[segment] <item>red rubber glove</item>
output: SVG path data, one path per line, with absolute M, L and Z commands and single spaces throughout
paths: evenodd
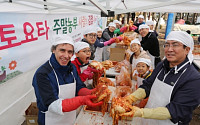
M 90 67 L 88 65 L 88 69 L 92 72 L 98 72 L 98 70 Z
M 92 79 L 94 74 L 93 73 L 93 69 L 90 67 L 89 67 L 83 71 L 83 75 L 84 74 L 88 76 L 88 79 Z
M 116 38 L 119 39 L 121 42 L 123 39 L 123 37 L 119 36 Z
M 127 26 L 123 26 L 125 27 L 120 28 L 120 32 L 124 33 L 125 30 L 127 30 Z
M 78 96 L 82 96 L 91 95 L 92 92 L 96 91 L 96 88 L 93 89 L 81 88 L 78 93 Z
M 93 95 L 88 95 L 86 96 L 79 96 L 69 99 L 62 100 L 62 111 L 65 112 L 69 112 L 77 109 L 79 106 L 84 105 L 91 106 L 89 107 L 94 107 L 102 105 L 103 103 L 102 101 L 97 103 L 93 103 L 91 100 L 97 97 Z
M 133 25 L 134 26 L 130 26 L 129 29 L 131 32 L 133 30 L 134 32 L 137 28 L 137 26 Z
M 104 41 L 104 46 L 110 45 L 111 44 L 115 42 L 115 39 L 111 38 L 111 39 L 105 42 Z

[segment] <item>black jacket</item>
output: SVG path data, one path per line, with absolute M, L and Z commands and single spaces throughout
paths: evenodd
M 182 66 L 183 66 L 178 72 L 179 73 L 175 73 L 175 68 L 171 68 L 169 67 L 169 63 L 166 59 L 162 62 L 158 64 L 158 65 L 154 70 L 150 77 L 144 80 L 143 79 L 143 84 L 139 87 L 145 89 L 146 95 L 147 98 L 150 94 L 151 88 L 154 82 L 157 75 L 158 75 L 158 77 L 157 78 L 165 83 L 174 87 L 174 88 L 171 94 L 170 103 L 166 105 L 166 107 L 169 111 L 172 118 L 171 121 L 174 123 L 178 123 L 178 125 L 189 125 L 189 123 L 192 118 L 192 113 L 195 108 L 200 104 L 200 90 L 199 92 L 200 84 L 200 74 L 195 68 L 193 64 L 190 65 L 188 62 L 188 58 L 186 58 L 181 64 L 177 65 L 177 69 L 178 69 Z M 176 84 L 174 85 L 175 81 L 178 80 Z M 183 65 L 186 63 L 187 63 L 184 67 Z M 166 75 L 165 80 L 164 78 L 165 74 Z M 180 78 L 178 77 L 182 74 Z M 165 92 L 161 92 L 159 93 L 163 93 Z M 159 76 L 158 74 L 160 72 Z
M 155 66 L 159 63 L 158 62 L 162 61 L 160 59 L 160 53 L 159 42 L 157 38 L 158 37 L 156 37 L 151 33 L 153 32 L 149 32 L 145 37 L 142 37 L 141 45 L 145 51 L 149 51 L 150 54 L 155 57 L 155 64 L 154 63 L 155 67 L 157 67 Z

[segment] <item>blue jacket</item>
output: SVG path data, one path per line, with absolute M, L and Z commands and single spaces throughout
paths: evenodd
M 104 42 L 106 41 L 102 38 L 97 37 L 97 38 L 94 45 L 96 49 L 97 47 L 101 48 L 104 47 Z
M 171 120 L 173 123 L 177 123 L 177 121 L 179 125 L 188 125 L 192 117 L 192 113 L 195 108 L 200 104 L 200 73 L 196 70 L 194 66 L 189 64 L 189 63 L 179 70 L 177 74 L 175 74 L 175 68 L 170 68 L 169 66 L 169 62 L 165 59 L 163 62 L 159 63 L 155 69 L 154 70 L 151 76 L 143 81 L 143 85 L 140 86 L 140 88 L 144 88 L 146 93 L 147 97 L 149 96 L 152 85 L 158 73 L 160 72 L 158 79 L 162 81 L 164 79 L 164 75 L 170 72 L 166 77 L 164 81 L 166 83 L 174 87 L 174 88 L 171 95 L 170 103 L 166 105 L 170 113 L 172 118 Z M 184 62 L 183 62 L 177 66 L 177 69 L 187 62 L 189 58 L 186 58 Z M 174 84 L 178 78 L 185 69 L 187 69 L 182 75 L 178 81 L 175 85 Z
M 43 112 L 47 111 L 50 104 L 56 100 L 59 99 L 58 94 L 59 94 L 58 89 L 58 87 L 56 77 L 51 66 L 50 65 L 48 60 L 47 62 L 38 68 L 33 78 L 33 80 L 32 84 L 34 88 L 36 97 L 37 99 L 37 105 L 39 109 L 38 120 L 39 125 L 45 125 L 45 113 L 41 113 L 41 111 Z M 81 88 L 85 87 L 85 85 L 81 80 L 78 75 L 76 68 L 70 61 L 67 66 L 61 66 L 57 61 L 53 52 L 50 58 L 50 61 L 58 77 L 58 78 L 60 85 L 67 84 L 74 82 L 74 77 L 75 77 L 76 83 L 76 95 Z M 73 76 L 72 73 L 71 72 L 73 72 Z
M 159 42 L 157 38 L 157 37 L 154 36 L 152 32 L 150 32 L 144 37 L 142 37 L 141 45 L 145 51 L 149 51 L 150 54 L 155 57 L 154 62 L 154 63 L 155 68 L 160 61 L 161 61 L 160 56 L 160 51 Z

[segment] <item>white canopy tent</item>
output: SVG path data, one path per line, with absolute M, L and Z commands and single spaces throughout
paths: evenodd
M 0 0 L 0 13 L 26 13 L 49 14 L 58 14 L 63 13 L 61 14 L 82 13 L 101 14 L 101 12 L 107 15 L 109 10 L 114 12 L 114 14 L 118 14 L 132 12 L 175 12 L 200 13 L 200 9 L 199 8 L 200 4 L 200 0 Z M 6 84 L 0 84 L 0 100 L 2 100 L 0 107 L 0 124 L 5 125 L 15 124 L 19 125 L 23 122 L 24 118 L 20 113 L 25 111 L 21 111 L 22 109 L 25 110 L 30 103 L 35 98 L 33 89 L 31 85 L 33 75 L 36 69 L 30 71 L 19 76 L 14 79 L 9 80 Z M 20 81 L 22 83 L 17 83 L 16 81 Z M 22 78 L 28 79 L 27 81 Z M 2 25 L 1 22 L 0 20 L 0 25 Z M 10 16 L 5 14 L 4 14 L 6 16 Z M 1 65 L 1 59 L 0 62 Z M 4 122 L 7 121 L 7 123 Z
M 107 14 L 107 10 L 110 10 L 115 12 L 115 14 L 118 14 L 132 12 L 175 12 L 200 13 L 200 9 L 199 8 L 200 4 L 200 0 L 0 0 L 0 12 L 13 12 L 34 13 L 65 13 L 80 12 L 84 12 L 96 14 L 100 14 L 101 11 Z

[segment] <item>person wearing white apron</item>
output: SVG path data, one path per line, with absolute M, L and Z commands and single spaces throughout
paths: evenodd
M 103 54 L 104 48 L 107 48 L 109 44 L 110 46 L 111 44 L 110 48 L 112 48 L 116 46 L 115 42 L 114 44 L 115 40 L 116 39 L 111 39 L 107 41 L 105 41 L 101 38 L 97 38 L 97 39 L 94 45 L 95 45 L 96 49 L 95 53 L 95 57 L 94 60 L 100 62 L 104 61 L 103 60 Z M 120 36 L 119 38 L 121 38 Z
M 137 77 L 137 85 L 138 87 L 143 84 L 142 82 L 143 80 L 148 78 L 151 74 L 152 72 L 148 69 L 150 69 L 151 63 L 150 59 L 142 58 L 138 58 L 136 61 L 136 69 L 138 74 Z
M 96 97 L 91 95 L 92 90 L 87 89 L 83 82 L 80 79 L 76 70 L 76 67 L 72 64 L 70 60 L 73 55 L 74 48 L 74 44 L 72 38 L 66 35 L 57 35 L 54 41 L 51 49 L 52 53 L 50 60 L 45 63 L 40 67 L 38 69 L 35 74 L 33 78 L 33 82 L 32 84 L 34 88 L 37 101 L 37 105 L 39 110 L 38 117 L 38 125 L 71 125 L 75 122 L 76 114 L 76 109 L 82 105 L 88 105 L 93 107 L 98 106 L 102 104 L 102 102 L 98 103 L 92 103 L 91 99 L 96 98 Z
M 95 56 L 94 60 L 100 62 L 102 62 L 103 48 L 97 47 L 96 49 Z M 102 41 L 102 43 L 103 43 L 103 42 Z
M 82 42 L 88 43 L 90 48 L 91 53 L 90 60 L 94 60 L 95 56 L 94 54 L 96 50 L 95 45 L 94 45 L 97 38 L 97 34 L 96 27 L 90 26 L 88 26 L 85 30 L 83 34 L 83 38 L 84 37 L 81 41 Z
M 102 29 L 99 27 L 97 27 L 97 38 L 94 45 L 95 45 L 96 49 L 95 53 L 95 57 L 94 60 L 100 62 L 102 62 L 103 49 L 104 45 L 104 40 L 100 37 L 102 37 Z
M 129 59 L 130 63 L 131 65 L 132 63 L 132 71 L 136 69 L 136 60 L 139 58 L 149 58 L 149 59 L 151 58 L 147 55 L 146 50 L 145 52 L 141 46 L 141 44 L 138 38 L 137 38 L 133 40 L 132 40 L 130 44 L 130 49 L 132 53 L 131 57 L 130 55 L 130 61 Z
M 149 99 L 145 107 L 146 108 L 150 108 L 165 107 L 169 102 L 170 104 L 170 100 L 172 89 L 173 91 L 173 86 L 171 86 L 167 84 L 162 81 L 160 81 L 156 76 L 156 78 L 152 87 L 151 90 L 150 94 Z M 143 123 L 141 124 L 156 125 L 174 125 L 174 123 L 172 123 L 169 119 L 165 120 L 161 120 L 147 119 L 143 119 Z M 176 84 L 178 80 L 177 78 L 177 81 L 174 83 Z M 160 94 L 160 91 L 164 93 Z M 158 76 L 160 74 L 159 72 Z M 181 76 L 180 74 L 180 76 L 179 79 Z
M 148 78 L 149 77 L 150 77 L 152 72 L 149 70 L 151 65 L 151 63 L 150 59 L 142 58 L 140 58 L 136 60 L 136 64 L 137 78 L 137 82 L 135 87 L 137 90 L 139 86 L 143 84 L 142 82 L 143 80 Z M 149 99 L 143 99 L 138 101 L 134 104 L 140 107 L 144 107 L 148 100 Z
M 92 80 L 93 76 L 92 70 L 89 70 L 92 68 L 88 67 L 88 66 L 90 59 L 91 53 L 90 48 L 88 43 L 84 42 L 76 42 L 74 46 L 75 50 L 75 53 L 76 57 L 72 62 L 76 67 L 78 74 L 81 79 L 82 83 L 83 81 L 87 87 L 91 85 L 89 84 L 92 84 Z
M 192 62 L 193 58 L 192 51 L 194 47 L 194 43 L 192 37 L 183 31 L 173 31 L 168 34 L 164 47 L 166 59 L 161 62 L 154 70 L 151 76 L 147 79 L 143 80 L 143 84 L 132 94 L 126 97 L 130 102 L 135 102 L 149 96 L 148 102 L 145 108 L 132 107 L 133 111 L 131 111 L 134 117 L 141 117 L 141 125 L 171 125 L 175 124 L 182 125 L 189 125 L 192 118 L 192 113 L 195 108 L 200 104 L 200 93 L 199 89 L 200 85 L 200 74 L 197 70 Z M 126 113 L 120 115 L 126 115 Z
M 139 26 L 139 32 L 142 37 L 141 45 L 145 51 L 147 51 L 148 54 L 151 58 L 152 65 L 153 69 L 155 68 L 157 64 L 161 61 L 160 56 L 159 42 L 156 36 L 153 35 L 152 32 L 149 32 L 149 26 L 145 24 L 143 24 Z
M 107 25 L 109 26 L 105 29 L 104 30 L 102 34 L 102 39 L 103 37 L 104 41 L 107 41 L 112 40 L 110 39 L 114 37 L 114 31 L 116 28 L 116 24 L 112 22 L 111 22 Z M 103 61 L 108 60 L 110 56 L 110 46 L 105 45 L 107 46 L 103 47 Z
M 71 125 L 74 123 L 76 116 L 76 110 L 73 111 L 67 112 L 62 113 L 64 114 L 63 115 L 59 115 L 50 111 L 45 112 L 45 124 L 48 125 L 62 125 L 66 124 Z M 55 74 L 57 83 L 58 85 L 58 89 L 59 93 L 58 95 L 59 99 L 69 99 L 75 97 L 76 86 L 76 82 L 75 78 L 73 83 L 66 84 L 64 85 L 60 85 L 59 82 L 58 77 L 50 62 L 49 62 Z M 72 74 L 73 76 L 73 73 Z

